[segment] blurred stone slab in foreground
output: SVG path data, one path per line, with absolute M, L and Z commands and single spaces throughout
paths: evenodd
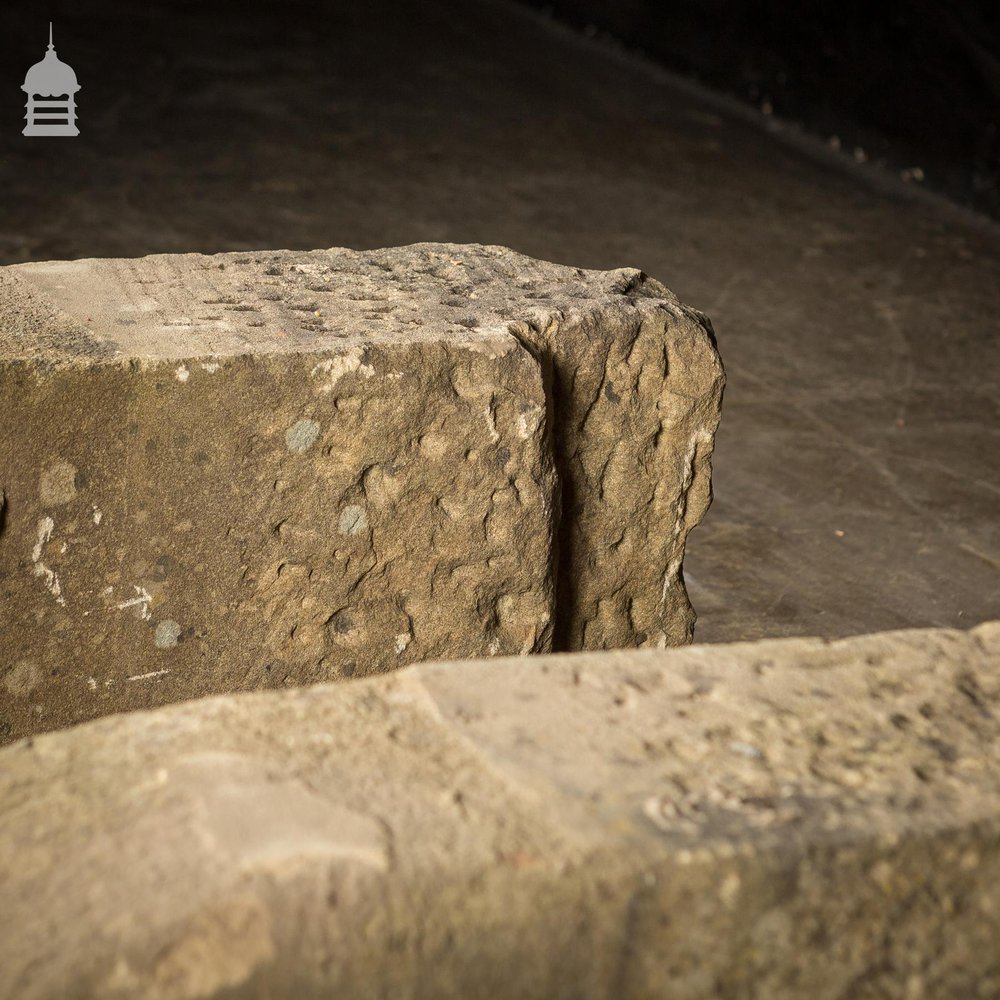
M 680 576 L 685 536 L 709 504 L 709 460 L 724 378 L 707 320 L 636 270 L 592 272 L 532 260 L 503 248 L 426 244 L 387 250 L 280 251 L 35 263 L 0 269 L 0 487 L 4 508 L 0 531 L 0 741 L 99 715 L 200 695 L 377 673 L 420 659 L 542 652 L 555 648 L 677 644 L 690 639 L 693 617 Z
M 218 697 L 109 718 L 0 750 L 0 995 L 29 1000 L 79 995 L 125 998 L 396 996 L 475 998 L 610 998 L 993 997 L 1000 983 L 1000 623 L 969 632 L 910 631 L 828 643 L 801 639 L 675 650 L 592 653 L 423 665 L 352 683 Z

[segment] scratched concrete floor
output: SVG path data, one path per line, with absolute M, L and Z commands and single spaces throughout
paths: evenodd
M 642 64 L 494 0 L 477 5 L 439 0 L 420 5 L 344 2 L 317 23 L 308 5 L 289 2 L 248 8 L 235 20 L 211 4 L 133 5 L 114 14 L 74 6 L 56 27 L 57 50 L 78 72 L 81 137 L 71 141 L 21 138 L 19 79 L 3 96 L 0 149 L 0 261 L 262 247 L 375 246 L 434 240 L 500 243 L 543 258 L 589 267 L 640 266 L 714 317 L 729 379 L 717 451 L 715 506 L 690 540 L 686 571 L 703 641 L 803 634 L 834 636 L 905 626 L 969 626 L 1000 612 L 1000 234 L 886 184 L 873 188 L 862 171 L 787 143 L 764 126 Z M 47 27 L 25 9 L 0 43 L 1 63 L 10 69 L 41 57 Z

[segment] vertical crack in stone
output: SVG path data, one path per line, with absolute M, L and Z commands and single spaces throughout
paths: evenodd
M 707 507 L 710 449 L 718 413 L 721 367 L 704 321 L 663 286 L 633 269 L 590 271 L 537 261 L 501 247 L 420 244 L 372 251 L 283 251 L 33 263 L 0 269 L 0 390 L 14 435 L 0 436 L 4 497 L 12 509 L 0 548 L 0 632 L 16 637 L 2 670 L 17 669 L 0 702 L 0 738 L 15 737 L 92 717 L 212 693 L 361 676 L 428 659 L 681 643 L 690 639 L 693 616 L 684 593 L 681 564 L 685 536 Z M 51 520 L 43 560 L 24 562 Z M 67 324 L 84 324 L 86 339 L 57 337 Z
M 546 372 L 546 391 L 552 422 L 553 457 L 558 479 L 560 515 L 553 552 L 556 593 L 554 650 L 677 645 L 691 641 L 695 617 L 684 586 L 682 564 L 687 532 L 701 521 L 711 501 L 711 456 L 725 378 L 711 325 L 704 315 L 682 305 L 668 289 L 637 271 L 622 270 L 610 282 L 616 297 L 581 311 L 538 311 L 509 325 L 510 332 L 539 359 Z
M 551 539 L 550 573 L 553 598 L 551 616 L 547 629 L 551 639 L 550 650 L 561 651 L 566 648 L 562 631 L 563 616 L 560 610 L 573 604 L 571 575 L 563 572 L 561 557 L 563 550 L 563 515 L 566 491 L 570 481 L 563 463 L 563 451 L 561 438 L 559 373 L 554 361 L 553 353 L 542 338 L 538 329 L 529 322 L 521 320 L 508 325 L 509 333 L 537 363 L 541 376 L 546 406 L 543 448 L 550 458 L 554 479 L 551 500 Z

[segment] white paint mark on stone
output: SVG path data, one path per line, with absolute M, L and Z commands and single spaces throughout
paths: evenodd
M 97 682 L 95 678 L 91 676 L 87 678 L 87 684 L 88 688 L 92 691 L 96 691 L 97 687 Z
M 288 449 L 292 452 L 298 454 L 304 454 L 316 441 L 320 432 L 320 425 L 317 421 L 310 419 L 303 419 L 298 421 L 287 430 L 285 436 Z
M 180 382 L 185 383 L 190 378 L 190 372 L 186 365 L 182 363 L 177 368 L 175 371 L 176 377 Z
M 50 516 L 46 516 L 38 521 L 37 530 L 37 540 L 32 552 L 32 561 L 36 563 L 40 561 L 44 546 L 50 540 L 54 525 L 54 520 Z
M 132 675 L 127 677 L 128 682 L 136 681 L 150 679 L 166 675 L 170 673 L 170 669 L 162 669 L 159 670 L 137 675 Z
M 368 526 L 367 516 L 363 507 L 356 505 L 349 505 L 343 509 L 340 516 L 338 528 L 341 535 L 355 536 L 367 530 Z
M 58 575 L 43 563 L 39 562 L 35 566 L 34 572 L 36 577 L 43 577 L 47 588 L 54 597 L 58 604 L 65 606 L 65 599 L 61 594 L 61 587 Z
M 490 435 L 491 441 L 495 442 L 499 440 L 500 436 L 497 431 L 494 416 L 489 406 L 484 409 L 484 414 Z
M 518 435 L 521 439 L 525 440 L 532 436 L 538 429 L 540 425 L 542 417 L 542 407 L 535 406 L 526 412 L 519 415 L 517 421 L 517 431 Z
M 162 649 L 171 648 L 177 645 L 181 632 L 181 627 L 176 621 L 170 620 L 165 620 L 158 623 L 155 630 L 154 639 L 156 647 Z
M 153 599 L 145 588 L 133 584 L 136 596 L 119 603 L 117 606 L 119 610 L 124 610 L 130 607 L 136 606 L 140 606 L 140 615 L 143 620 L 150 620 L 152 616 L 149 606 Z
M 680 537 L 683 527 L 688 495 L 695 476 L 695 460 L 699 444 L 711 444 L 713 435 L 702 427 L 691 436 L 683 461 L 683 478 L 672 531 L 672 542 Z M 663 582 L 660 605 L 665 603 L 670 581 L 676 578 L 680 569 L 681 559 L 678 555 L 668 566 Z
M 201 364 L 201 368 L 205 371 L 210 374 L 214 374 L 218 370 L 220 366 L 218 362 L 206 362 Z
M 677 581 L 681 566 L 681 558 L 679 556 L 671 560 L 664 575 L 662 585 L 660 603 L 661 607 L 665 604 L 671 583 Z
M 491 642 L 488 648 L 490 656 L 496 656 L 500 648 L 500 642 L 498 638 L 494 638 Z
M 407 648 L 411 640 L 411 635 L 407 632 L 405 633 L 400 633 L 396 635 L 394 645 L 396 654 L 399 655 Z
M 99 526 L 103 517 L 103 512 L 95 505 L 93 505 L 93 523 Z
M 44 579 L 45 586 L 53 596 L 57 603 L 64 606 L 66 602 L 61 593 L 61 587 L 58 575 L 41 561 L 42 556 L 45 546 L 51 538 L 54 527 L 54 521 L 51 517 L 47 516 L 38 520 L 37 531 L 37 539 L 32 551 L 32 561 L 34 565 L 34 575 Z
M 318 387 L 318 391 L 325 394 L 331 392 L 336 386 L 340 378 L 352 372 L 356 372 L 366 379 L 371 378 L 376 372 L 372 365 L 363 363 L 363 348 L 355 347 L 345 353 L 319 362 L 311 370 L 312 377 L 317 378 L 323 377 L 324 381 Z

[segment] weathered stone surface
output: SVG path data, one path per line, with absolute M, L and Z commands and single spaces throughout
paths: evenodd
M 557 648 L 568 650 L 679 645 L 692 640 L 695 617 L 683 583 L 682 562 L 687 533 L 701 521 L 711 501 L 711 459 L 725 378 L 708 318 L 683 304 L 663 285 L 634 270 L 609 273 L 609 298 L 598 309 L 567 305 L 551 289 L 529 318 L 512 324 L 511 330 L 538 353 L 550 374 L 554 407 L 554 448 L 562 487 L 556 635 Z M 584 286 L 569 295 L 585 295 Z
M 721 370 L 706 322 L 637 271 L 590 272 L 538 262 L 501 248 L 425 245 L 387 250 L 190 255 L 18 265 L 0 270 L 0 391 L 6 408 L 0 467 L 6 514 L 0 534 L 0 722 L 9 738 L 102 714 L 208 693 L 372 673 L 426 658 L 546 651 L 557 629 L 562 647 L 677 643 L 689 638 L 692 617 L 679 575 L 684 537 L 707 506 L 711 436 L 718 419 Z M 559 566 L 552 535 L 560 530 Z
M 1000 635 L 999 622 L 965 633 L 934 631 L 883 634 L 829 644 L 815 640 L 430 664 L 348 684 L 220 697 L 105 720 L 20 742 L 0 752 L 0 995 L 29 1000 L 75 996 L 180 998 L 366 996 L 522 998 L 949 998 L 994 997 L 1000 992 Z

